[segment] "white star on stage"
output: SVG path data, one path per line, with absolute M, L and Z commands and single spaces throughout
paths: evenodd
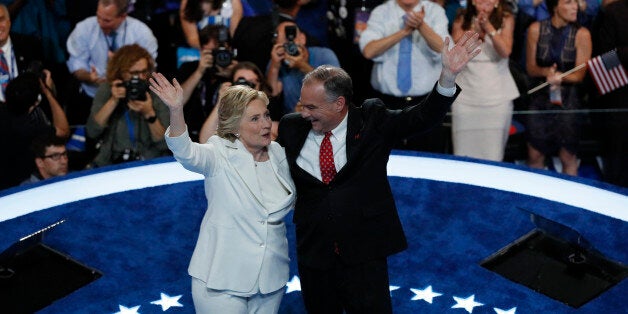
M 437 297 L 442 295 L 442 293 L 433 292 L 432 287 L 431 285 L 422 290 L 420 289 L 409 288 L 416 295 L 411 299 L 412 301 L 419 300 L 423 300 L 431 304 L 432 304 L 434 296 L 435 297 Z
M 515 314 L 516 312 L 516 307 L 514 307 L 508 310 L 504 310 L 497 308 L 493 308 L 496 313 L 499 314 Z
M 182 307 L 184 306 L 177 301 L 182 297 L 182 295 L 174 296 L 172 297 L 166 294 L 162 293 L 161 294 L 161 299 L 159 300 L 153 301 L 149 303 L 162 306 L 162 311 L 166 311 L 167 310 L 171 307 Z
M 392 297 L 392 291 L 397 290 L 401 287 L 399 286 L 393 286 L 389 285 L 389 291 Z
M 285 294 L 287 294 L 296 291 L 301 291 L 301 289 L 300 280 L 298 276 L 293 276 L 293 277 L 286 285 L 286 290 Z
M 137 311 L 140 307 L 141 306 L 137 306 L 129 308 L 125 307 L 126 306 L 119 305 L 119 312 L 113 313 L 116 314 L 141 314 Z
M 464 299 L 459 297 L 454 296 L 453 298 L 456 302 L 457 303 L 450 308 L 464 308 L 468 313 L 472 313 L 473 312 L 473 308 L 479 306 L 483 306 L 484 304 L 476 302 L 475 303 L 474 297 L 475 299 L 475 295 L 472 295 Z

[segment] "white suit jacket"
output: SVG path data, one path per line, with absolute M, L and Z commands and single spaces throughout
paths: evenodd
M 238 139 L 234 143 L 214 135 L 204 144 L 192 143 L 187 132 L 178 137 L 169 137 L 170 128 L 166 132 L 166 142 L 177 160 L 187 169 L 205 176 L 205 192 L 207 199 L 207 209 L 201 224 L 199 237 L 188 270 L 190 275 L 205 282 L 209 289 L 226 290 L 241 294 L 252 292 L 258 279 L 260 292 L 265 293 L 276 291 L 285 285 L 289 276 L 289 266 L 288 247 L 284 217 L 293 207 L 295 199 L 295 187 L 290 175 L 284 149 L 278 144 L 272 141 L 268 148 L 269 157 L 275 174 L 289 195 L 275 208 L 266 208 L 263 203 L 259 183 L 263 184 L 263 178 L 258 182 L 253 157 Z

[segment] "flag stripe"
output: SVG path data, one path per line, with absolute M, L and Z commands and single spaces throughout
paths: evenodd
M 611 84 L 611 89 L 614 89 L 618 87 L 619 86 L 619 82 L 612 68 L 610 71 L 608 70 L 605 72 L 608 73 L 609 81 L 610 86 Z
M 595 80 L 595 82 L 602 95 L 606 94 L 607 90 L 606 82 L 603 75 L 600 71 L 599 65 L 598 60 L 599 62 L 599 57 L 596 57 L 591 60 L 591 68 L 593 69 L 592 74 L 593 72 L 593 77 Z
M 611 68 L 610 74 L 613 76 L 615 84 L 615 89 L 620 87 L 622 86 L 621 77 L 618 68 L 613 68 L 612 70 Z
M 601 84 L 603 88 L 602 89 L 602 94 L 604 94 L 608 92 L 609 91 L 609 87 L 607 82 L 603 74 L 602 69 L 603 66 L 599 57 L 594 58 L 594 65 L 599 81 Z
M 610 88 L 609 83 L 604 73 L 604 66 L 602 62 L 600 56 L 596 57 L 594 62 L 595 66 L 596 72 L 603 87 L 603 92 L 602 94 L 609 92 L 611 87 Z
M 628 76 L 626 74 L 625 70 L 622 65 L 621 67 L 618 67 L 617 69 L 620 74 L 620 76 L 622 79 L 622 83 L 623 85 L 627 85 L 628 83 Z
M 619 72 L 619 68 L 615 67 L 610 70 L 610 72 L 613 76 L 615 80 L 616 84 L 616 88 L 620 88 L 623 85 L 621 77 Z

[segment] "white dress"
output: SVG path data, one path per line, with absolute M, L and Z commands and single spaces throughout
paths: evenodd
M 455 155 L 498 161 L 502 160 L 511 122 L 513 107 L 513 100 L 519 96 L 519 92 L 509 69 L 509 60 L 500 56 L 495 50 L 490 36 L 485 36 L 484 41 L 481 46 L 481 52 L 467 64 L 466 68 L 457 76 L 456 83 L 463 89 L 452 106 L 452 136 Z

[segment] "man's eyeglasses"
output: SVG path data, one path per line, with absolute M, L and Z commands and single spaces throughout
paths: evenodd
M 68 156 L 67 151 L 65 151 L 61 153 L 55 153 L 48 155 L 43 156 L 43 158 L 49 158 L 53 160 L 53 161 L 57 161 L 61 159 L 63 157 L 67 158 Z

